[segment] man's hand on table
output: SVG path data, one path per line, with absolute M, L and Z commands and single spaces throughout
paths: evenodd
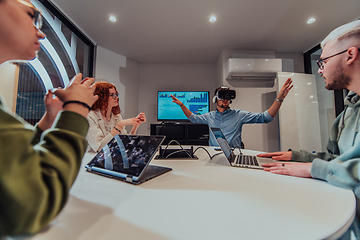
M 299 163 L 295 162 L 285 163 L 278 162 L 276 163 L 270 163 L 262 164 L 263 170 L 266 171 L 277 174 L 293 176 L 300 177 L 311 178 L 311 164 L 313 163 Z M 292 151 L 288 151 L 284 152 L 276 152 L 259 154 L 256 156 L 261 157 L 270 158 L 270 156 L 273 160 L 280 161 L 290 161 L 292 156 Z

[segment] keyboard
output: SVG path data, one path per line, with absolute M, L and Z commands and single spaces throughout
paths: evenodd
M 238 155 L 236 158 L 236 159 L 234 163 L 236 165 L 244 165 L 255 166 L 259 166 L 258 160 L 257 160 L 256 156 L 246 155 Z

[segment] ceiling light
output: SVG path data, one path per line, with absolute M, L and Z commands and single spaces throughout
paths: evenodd
M 316 21 L 315 20 L 314 18 L 310 18 L 307 23 L 310 24 Z
M 215 22 L 216 21 L 216 17 L 215 16 L 211 16 L 213 17 L 210 17 L 209 21 L 211 22 Z
M 116 22 L 116 18 L 114 16 L 110 16 L 109 19 L 111 22 Z

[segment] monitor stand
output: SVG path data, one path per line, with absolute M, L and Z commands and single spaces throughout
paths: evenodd
M 161 124 L 168 124 L 166 125 L 171 124 L 173 125 L 174 124 L 181 124 L 178 122 L 164 121 L 163 120 Z

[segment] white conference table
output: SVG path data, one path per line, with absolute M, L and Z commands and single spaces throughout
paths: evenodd
M 108 239 L 144 239 L 148 240 L 177 239 L 274 239 L 278 240 L 285 239 L 335 239 L 344 233 L 351 224 L 355 214 L 355 198 L 352 191 L 333 186 L 323 181 L 272 174 L 264 171 L 230 167 L 223 154 L 216 156 L 211 160 L 204 150 L 199 149 L 195 154 L 200 160 L 153 160 L 151 164 L 172 167 L 172 171 L 137 186 L 113 179 L 86 172 L 84 167 L 95 154 L 85 154 L 79 174 L 70 192 L 70 197 L 65 207 L 56 219 L 42 232 L 30 238 L 35 240 Z M 206 147 L 211 155 L 218 153 L 211 147 Z M 255 151 L 244 150 L 244 154 L 257 154 Z

